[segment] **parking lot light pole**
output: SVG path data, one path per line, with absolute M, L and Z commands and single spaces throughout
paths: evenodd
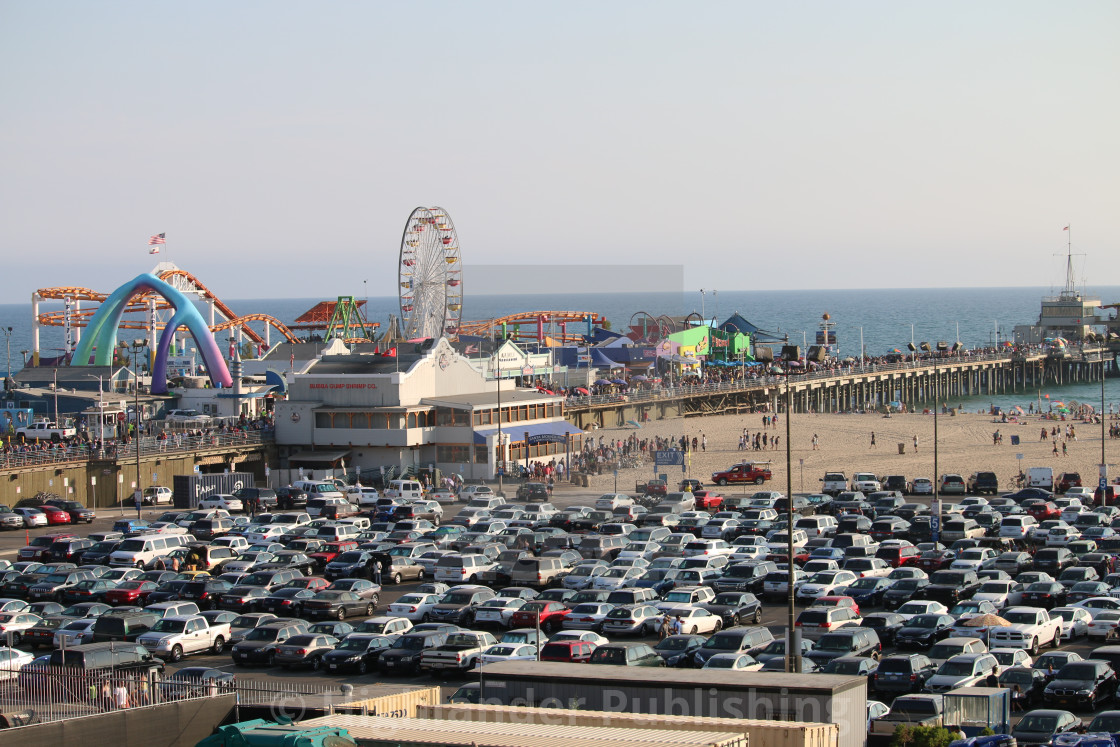
M 787 671 L 793 673 L 801 673 L 800 631 L 796 627 L 794 568 L 794 518 L 792 484 L 791 418 L 792 410 L 792 400 L 788 367 L 785 376 L 786 401 L 785 414 L 786 437 L 787 513 L 787 537 L 788 541 L 787 572 L 788 602 Z

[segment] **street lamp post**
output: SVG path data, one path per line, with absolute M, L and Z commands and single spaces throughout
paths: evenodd
M 146 341 L 142 339 L 135 339 L 128 347 L 132 353 L 135 383 L 134 388 L 135 443 L 136 489 L 134 495 L 134 500 L 138 516 L 140 519 L 142 500 L 142 486 L 140 468 L 140 446 L 142 418 L 139 403 L 139 355 L 147 345 Z
M 7 391 L 9 385 L 9 381 L 11 377 L 11 351 L 10 342 L 13 329 L 10 325 L 3 329 L 6 337 L 7 359 L 7 375 L 5 381 L 5 391 Z
M 786 532 L 788 541 L 787 552 L 788 621 L 787 660 L 786 671 L 792 673 L 801 673 L 800 631 L 796 626 L 794 570 L 794 517 L 792 487 L 791 427 L 792 401 L 787 360 L 787 369 L 785 373 L 786 404 L 785 421 L 786 430 L 787 522 Z

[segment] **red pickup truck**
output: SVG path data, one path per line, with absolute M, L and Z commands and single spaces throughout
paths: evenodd
M 713 473 L 712 480 L 715 484 L 723 486 L 735 483 L 751 483 L 759 485 L 773 478 L 769 462 L 748 462 L 737 464 L 725 471 Z

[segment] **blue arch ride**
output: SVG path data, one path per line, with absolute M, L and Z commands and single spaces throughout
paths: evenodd
M 100 306 L 90 323 L 72 358 L 72 365 L 81 366 L 89 365 L 92 355 L 93 365 L 110 366 L 117 341 L 117 332 L 120 321 L 128 302 L 137 295 L 147 292 L 159 293 L 176 311 L 160 335 L 153 365 L 151 393 L 156 394 L 167 394 L 167 361 L 170 345 L 179 327 L 186 326 L 191 334 L 206 365 L 211 382 L 216 387 L 232 387 L 232 379 L 217 343 L 202 315 L 188 297 L 153 274 L 142 274 L 118 288 Z

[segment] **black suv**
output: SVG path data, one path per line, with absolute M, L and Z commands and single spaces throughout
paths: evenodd
M 999 483 L 997 475 L 993 472 L 985 471 L 980 471 L 970 475 L 966 483 L 966 492 L 976 495 L 987 493 L 993 495 L 997 495 L 999 491 Z
M 876 672 L 870 679 L 871 689 L 877 693 L 902 694 L 922 692 L 926 681 L 937 671 L 937 667 L 925 654 L 896 654 L 882 659 Z
M 876 657 L 881 655 L 882 647 L 876 631 L 871 628 L 849 627 L 845 629 L 823 635 L 814 645 L 812 650 L 805 655 L 812 660 L 821 667 L 834 659 L 842 657 Z
M 378 668 L 383 672 L 394 672 L 401 671 L 413 673 L 418 672 L 421 656 L 424 650 L 432 649 L 445 644 L 449 634 L 444 631 L 427 631 L 423 632 L 412 632 L 402 635 L 392 647 L 384 650 L 377 662 Z
M 275 494 L 278 508 L 282 510 L 287 510 L 306 507 L 308 498 L 307 494 L 301 489 L 293 487 L 281 487 L 276 490 Z
M 1117 675 L 1107 661 L 1090 659 L 1066 664 L 1057 673 L 1043 691 L 1043 700 L 1047 707 L 1078 707 L 1095 712 L 1098 702 L 1112 696 L 1116 689 Z
M 982 584 L 975 571 L 945 569 L 937 571 L 931 575 L 929 585 L 914 594 L 913 599 L 939 601 L 950 607 L 960 600 L 969 599 L 974 595 Z
M 241 500 L 248 512 L 251 501 L 256 501 L 254 508 L 257 512 L 271 511 L 285 506 L 279 506 L 278 492 L 268 488 L 247 487 L 236 490 L 231 495 Z M 283 490 L 294 490 L 289 487 Z M 306 505 L 306 495 L 303 503 Z
M 520 501 L 529 501 L 538 500 L 546 503 L 551 498 L 547 484 L 530 482 L 522 484 L 517 491 L 516 498 Z
M 96 517 L 95 511 L 86 507 L 77 501 L 61 499 L 52 499 L 45 502 L 45 505 L 49 505 L 54 506 L 66 512 L 70 517 L 71 523 L 75 524 L 83 522 L 91 524 Z

